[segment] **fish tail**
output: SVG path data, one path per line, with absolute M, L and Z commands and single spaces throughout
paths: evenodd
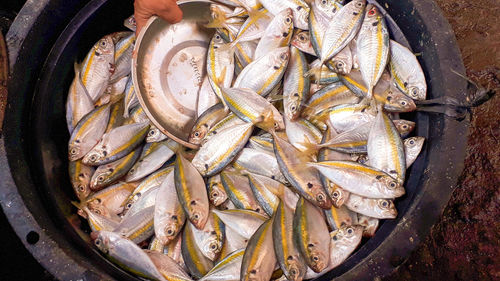
M 257 21 L 262 18 L 268 18 L 267 11 L 263 9 L 262 10 L 254 9 L 249 9 L 248 12 L 249 17 L 250 21 L 254 23 L 258 28 L 259 26 L 257 22 Z
M 324 147 L 322 144 L 318 144 L 314 142 L 311 142 L 306 135 L 306 140 L 303 142 L 299 143 L 300 145 L 304 147 L 304 149 L 302 149 L 302 152 L 307 155 L 316 155 L 318 151 Z
M 307 77 L 315 77 L 316 79 L 315 81 L 318 85 L 321 79 L 321 71 L 323 66 L 323 62 L 320 62 L 322 63 L 318 66 L 320 67 L 316 66 L 313 67 L 308 71 L 304 74 L 305 79 Z

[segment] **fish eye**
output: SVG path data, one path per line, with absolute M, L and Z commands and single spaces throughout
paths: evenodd
M 194 214 L 193 217 L 194 220 L 198 220 L 199 219 L 199 215 L 198 214 Z
M 403 106 L 406 106 L 407 104 L 407 102 L 406 101 L 402 101 L 399 103 Z
M 315 262 L 319 261 L 319 257 L 318 256 L 314 256 L 312 257 L 313 261 L 317 261 Z
M 132 203 L 128 203 L 126 206 L 128 210 L 129 209 L 132 207 Z
M 175 233 L 174 232 L 172 229 L 168 228 L 166 232 L 167 236 L 171 236 Z
M 216 243 L 214 242 L 210 244 L 210 249 L 212 250 L 216 250 L 218 247 Z
M 99 209 L 95 209 L 97 210 L 94 210 L 94 214 L 95 213 L 99 215 L 101 215 L 101 211 Z
M 302 35 L 298 35 L 300 36 L 298 37 L 300 41 L 306 41 L 306 37 L 305 36 L 301 34 Z
M 395 183 L 397 182 L 391 181 L 389 185 L 391 188 L 396 188 L 397 184 Z
M 410 140 L 409 143 L 410 145 L 414 145 L 415 144 L 414 140 Z
M 342 68 L 344 65 L 344 63 L 340 61 L 336 63 L 336 67 L 338 68 Z
M 89 160 L 93 162 L 97 160 L 97 156 L 94 154 L 95 155 L 91 155 Z
M 387 208 L 389 206 L 389 202 L 387 200 L 383 200 L 381 203 L 381 205 L 383 208 Z
M 354 5 L 359 8 L 362 7 L 362 3 L 360 2 L 358 2 Z
M 100 44 L 102 47 L 106 47 L 107 44 L 105 40 L 104 40 L 103 41 L 102 40 Z
M 321 4 L 322 2 L 322 5 L 326 5 L 327 3 L 327 1 L 326 0 L 322 0 Z
M 100 176 L 96 179 L 100 182 L 102 182 L 104 180 L 104 176 Z
M 294 105 L 292 105 L 290 109 L 293 111 L 297 110 L 296 109 L 296 106 Z
M 280 55 L 280 59 L 285 60 L 289 59 L 288 58 L 288 54 L 286 53 L 284 53 Z
M 217 192 L 213 192 L 212 195 L 212 197 L 217 197 L 218 195 L 218 193 Z
M 85 191 L 85 187 L 82 185 L 78 185 L 78 187 L 77 187 L 80 192 L 84 192 Z
M 323 194 L 318 194 L 316 198 L 317 198 L 318 201 L 324 201 L 325 198 Z
M 200 133 L 199 132 L 195 132 L 194 135 L 195 137 L 199 137 Z
M 279 125 L 276 121 L 274 124 L 274 128 L 279 128 Z
M 150 130 L 148 134 L 150 136 L 152 136 L 156 133 L 155 132 L 154 130 Z
M 408 130 L 408 125 L 405 124 L 401 127 L 406 130 L 407 128 Z
M 297 273 L 295 269 L 291 269 L 290 271 L 291 275 L 296 275 Z
M 351 228 L 349 228 L 346 230 L 348 234 L 351 234 L 355 231 Z
M 219 40 L 220 38 L 221 40 L 221 37 L 218 33 L 215 37 L 215 39 Z
M 70 154 L 75 155 L 77 154 L 77 149 L 76 148 L 72 148 L 70 151 Z
M 285 19 L 286 23 L 291 23 L 292 21 L 290 17 L 288 17 Z
M 337 198 L 341 195 L 338 193 L 340 192 L 336 191 L 334 193 L 333 191 L 332 197 Z
M 100 246 L 101 242 L 100 239 L 96 239 L 94 242 L 94 243 L 96 246 Z

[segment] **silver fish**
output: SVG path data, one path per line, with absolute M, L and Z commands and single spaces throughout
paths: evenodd
M 227 210 L 223 211 L 217 210 L 212 211 L 221 219 L 225 226 L 230 228 L 246 239 L 250 239 L 250 238 L 261 225 L 268 219 L 267 216 L 261 214 L 257 212 L 249 210 L 244 210 L 237 209 L 233 210 Z
M 405 138 L 404 143 L 406 162 L 406 168 L 407 168 L 412 165 L 418 156 L 419 155 L 424 143 L 425 139 L 424 137 L 412 137 L 407 139 L 406 140 Z
M 255 50 L 254 56 L 254 60 L 258 59 L 272 51 L 280 47 L 284 47 L 289 45 L 292 36 L 293 26 L 293 16 L 291 8 L 287 8 L 276 14 L 265 30 Z
M 116 229 L 113 230 L 113 232 L 117 233 L 130 240 L 137 244 L 141 243 L 151 237 L 154 233 L 154 206 L 150 206 L 139 211 L 130 216 L 125 216 Z
M 154 280 L 166 281 L 146 253 L 138 246 L 133 242 L 128 239 L 122 238 L 119 234 L 107 231 L 91 232 L 91 237 L 93 238 L 95 246 L 104 253 L 109 256 L 110 256 L 113 261 L 125 269 L 129 270 L 142 277 Z
M 397 215 L 397 211 L 394 204 L 392 200 L 384 199 L 376 199 L 366 198 L 359 196 L 355 194 L 351 194 L 348 200 L 346 201 L 345 206 L 351 210 L 355 212 L 375 218 L 382 219 L 394 219 Z
M 99 166 L 92 177 L 91 182 L 90 188 L 95 191 L 100 189 L 111 184 L 123 176 L 124 176 L 137 160 L 139 158 L 142 148 L 140 147 L 134 150 L 124 157 L 113 162 L 103 165 Z
M 290 59 L 284 76 L 283 87 L 283 104 L 285 116 L 290 120 L 295 120 L 300 114 L 303 106 L 307 98 L 310 85 L 310 80 L 304 77 L 308 70 L 308 65 L 305 56 L 296 48 L 292 46 L 290 49 Z
M 390 40 L 390 50 L 391 48 L 389 66 L 394 82 L 398 88 L 412 98 L 418 100 L 425 100 L 427 88 L 425 77 L 421 67 L 415 55 L 408 49 L 395 41 Z
M 81 72 L 79 67 L 75 62 L 74 69 L 75 73 L 75 77 L 70 87 L 67 99 L 66 106 L 66 119 L 68 127 L 69 133 L 71 134 L 74 128 L 81 119 L 87 114 L 94 109 L 94 104 L 92 99 L 89 95 L 86 89 L 81 80 L 80 73 Z
M 145 250 L 146 253 L 152 261 L 158 270 L 167 280 L 186 281 L 191 281 L 192 279 L 176 261 L 171 258 L 167 255 L 153 251 Z
M 233 166 L 238 169 L 243 169 L 251 173 L 252 173 L 268 177 L 278 181 L 282 183 L 288 183 L 281 171 L 277 161 L 276 157 L 272 154 L 258 150 L 249 148 L 243 148 L 240 153 L 234 161 Z
M 174 155 L 176 150 L 179 145 L 175 142 L 171 140 L 167 140 L 167 141 L 156 143 L 156 147 L 149 154 L 142 157 L 137 162 L 128 172 L 126 177 L 126 181 L 130 182 L 142 179 L 158 169 Z
M 308 20 L 310 8 L 306 1 L 300 0 L 285 0 L 281 1 L 265 0 L 260 0 L 261 3 L 268 11 L 276 16 L 282 11 L 289 8 L 293 11 L 293 21 L 294 27 L 304 30 L 308 30 Z
M 245 249 L 240 249 L 235 251 L 234 251 L 229 255 L 220 261 L 204 276 L 199 281 L 239 281 L 241 265 Z
M 127 36 L 118 41 L 115 46 L 114 57 L 114 65 L 115 63 L 114 71 L 110 78 L 110 82 L 112 83 L 119 80 L 124 77 L 130 74 L 131 69 L 132 57 L 132 53 L 134 48 L 135 40 L 135 35 L 132 31 Z

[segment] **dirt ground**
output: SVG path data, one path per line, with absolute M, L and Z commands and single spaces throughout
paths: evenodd
M 500 93 L 487 103 L 473 110 L 465 167 L 455 191 L 439 222 L 434 226 L 426 240 L 414 251 L 406 262 L 393 274 L 385 279 L 390 280 L 500 280 L 500 219 L 500 135 Z M 454 29 L 469 77 L 486 87 L 500 88 L 500 26 L 497 21 L 500 10 L 500 0 L 436 0 Z M 5 78 L 2 63 L 3 58 L 0 44 L 0 133 L 6 97 Z
M 427 238 L 398 270 L 385 280 L 500 280 L 500 188 L 500 112 L 500 96 L 498 92 L 490 101 L 473 110 L 471 125 L 464 170 L 460 178 L 459 183 L 439 222 L 435 225 Z M 454 29 L 466 68 L 468 76 L 485 87 L 500 88 L 500 26 L 497 21 L 500 10 L 500 0 L 436 0 L 444 14 Z

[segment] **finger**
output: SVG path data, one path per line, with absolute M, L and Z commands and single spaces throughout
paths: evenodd
M 180 22 L 182 19 L 183 13 L 181 9 L 178 6 L 175 1 L 168 1 L 165 6 L 161 10 L 157 11 L 157 15 L 159 16 L 168 22 L 173 24 L 176 23 Z
M 152 15 L 152 13 L 149 13 L 138 4 L 138 1 L 135 1 L 134 6 L 134 15 L 136 22 L 136 36 L 137 38 L 141 30 L 147 22 L 148 20 Z

